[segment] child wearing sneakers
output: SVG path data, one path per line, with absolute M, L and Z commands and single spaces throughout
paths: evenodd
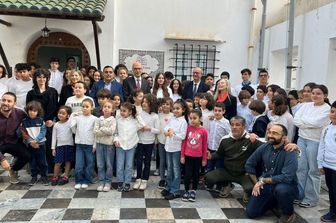
M 132 177 L 134 156 L 135 154 L 135 150 L 139 141 L 138 130 L 146 126 L 138 115 L 137 117 L 136 106 L 128 102 L 121 103 L 120 116 L 117 120 L 116 134 L 114 139 L 114 143 L 116 147 L 117 169 L 118 191 L 123 191 L 127 192 L 131 190 L 131 185 L 130 185 Z
M 149 178 L 150 170 L 151 158 L 155 140 L 156 135 L 160 133 L 160 125 L 159 118 L 156 112 L 158 107 L 156 107 L 157 103 L 156 96 L 152 94 L 146 94 L 143 99 L 142 106 L 142 110 L 139 115 L 142 119 L 144 121 L 145 125 L 138 133 L 139 138 L 139 142 L 136 150 L 136 154 L 137 172 L 136 180 L 133 186 L 133 189 L 145 190 L 147 186 L 147 182 Z
M 164 189 L 166 184 L 165 178 L 166 162 L 166 154 L 165 147 L 166 137 L 164 134 L 164 129 L 167 124 L 168 124 L 169 120 L 173 117 L 173 113 L 171 111 L 173 106 L 172 99 L 166 97 L 162 99 L 161 104 L 161 112 L 157 115 L 159 115 L 160 127 L 160 133 L 157 137 L 158 141 L 158 145 L 159 161 L 160 159 L 159 166 L 159 171 L 160 179 L 158 187 L 160 189 Z
M 186 139 L 182 141 L 181 155 L 181 163 L 185 165 L 185 174 L 184 178 L 185 192 L 182 197 L 182 201 L 188 201 L 195 202 L 196 196 L 196 191 L 198 187 L 201 166 L 205 167 L 207 163 L 207 154 L 208 134 L 207 130 L 201 126 L 201 122 L 202 114 L 199 109 L 195 109 L 190 112 L 189 118 L 190 124 L 187 129 Z M 192 190 L 190 190 L 190 185 L 192 179 Z
M 321 175 L 325 175 L 326 182 L 329 192 L 329 197 L 330 207 L 329 212 L 321 217 L 320 220 L 323 222 L 336 222 L 336 136 L 336 100 L 331 106 L 331 111 L 330 109 L 329 117 L 331 121 L 331 125 L 327 126 L 321 135 L 317 159 L 318 163 L 318 167 Z
M 116 127 L 116 119 L 112 116 L 113 112 L 113 104 L 112 100 L 110 100 L 105 102 L 102 108 L 103 116 L 96 120 L 94 128 L 94 132 L 96 139 L 96 154 L 98 170 L 98 174 L 99 184 L 96 191 L 100 192 L 102 191 L 107 192 L 111 189 L 111 185 L 113 172 L 113 166 L 115 154 L 115 149 L 113 145 L 113 137 Z
M 188 107 L 186 103 L 183 99 L 179 99 L 174 102 L 173 108 L 173 112 L 174 116 L 170 119 L 168 123 L 164 129 L 164 133 L 166 137 L 166 141 L 165 148 L 166 152 L 167 168 L 167 175 L 166 179 L 167 183 L 165 189 L 161 191 L 161 195 L 167 200 L 171 200 L 180 197 L 181 166 L 180 164 L 181 148 L 182 142 L 185 138 L 188 125 L 188 117 L 189 111 Z
M 71 163 L 75 161 L 75 152 L 73 138 L 69 118 L 72 111 L 70 107 L 66 106 L 61 106 L 58 111 L 57 118 L 58 116 L 59 121 L 54 125 L 52 133 L 52 143 L 51 147 L 52 151 L 52 155 L 55 157 L 54 161 L 55 163 L 53 176 L 50 181 L 52 186 L 63 185 L 69 182 L 69 176 L 71 167 Z M 64 173 L 63 177 L 59 177 L 61 166 L 63 163 L 65 164 L 64 169 Z
M 88 184 L 92 182 L 92 178 L 94 170 L 94 165 L 95 139 L 93 131 L 95 122 L 97 117 L 93 116 L 92 114 L 94 103 L 91 99 L 87 98 L 82 101 L 82 111 L 79 113 L 73 113 L 71 117 L 71 127 L 74 134 L 75 132 L 76 153 L 75 176 L 75 188 L 76 190 L 88 188 Z
M 43 120 L 43 109 L 41 103 L 37 101 L 31 101 L 26 105 L 25 110 L 28 115 L 29 116 L 22 120 L 22 132 L 25 143 L 27 144 L 31 155 L 30 166 L 32 179 L 29 185 L 35 185 L 38 181 L 37 176 L 39 172 L 41 176 L 40 181 L 43 185 L 48 185 L 47 171 L 46 150 L 45 144 L 46 140 L 46 134 L 47 130 L 45 124 Z

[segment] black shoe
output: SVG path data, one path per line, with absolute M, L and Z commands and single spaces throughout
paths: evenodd
M 166 200 L 172 200 L 180 197 L 180 195 L 178 194 L 169 193 L 168 195 L 164 197 Z
M 196 191 L 192 190 L 189 192 L 189 196 L 188 200 L 191 202 L 195 202 L 196 198 Z
M 165 197 L 166 196 L 169 194 L 170 194 L 168 190 L 164 189 L 161 191 L 161 195 Z
M 127 183 L 126 183 L 123 189 L 124 192 L 129 192 L 131 188 L 131 185 Z
M 334 213 L 328 212 L 328 213 L 324 215 L 319 219 L 323 222 L 336 222 L 336 214 Z
M 35 185 L 38 181 L 37 177 L 32 177 L 32 178 L 29 184 L 31 186 Z
M 160 189 L 164 189 L 166 185 L 166 184 L 165 180 L 160 180 L 159 183 L 158 188 Z
M 49 184 L 47 177 L 41 177 L 39 180 L 41 183 L 42 184 L 45 186 L 48 186 Z
M 182 201 L 183 201 L 187 202 L 189 198 L 189 193 L 190 192 L 186 191 L 185 192 L 182 196 Z
M 124 183 L 120 182 L 118 184 L 117 190 L 120 192 L 124 191 L 123 190 L 123 184 Z

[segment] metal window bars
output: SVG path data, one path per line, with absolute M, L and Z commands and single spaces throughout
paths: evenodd
M 191 45 L 181 44 L 175 43 L 173 48 L 168 51 L 172 52 L 173 57 L 169 58 L 172 61 L 173 65 L 168 67 L 174 68 L 175 77 L 183 81 L 192 79 L 192 69 L 195 67 L 199 67 L 203 70 L 203 74 L 211 73 L 215 74 L 215 70 L 220 69 L 216 65 L 216 61 L 218 63 L 217 54 L 221 52 L 217 50 L 215 45 L 209 47 L 209 45 L 203 45 L 205 46 L 190 44 Z

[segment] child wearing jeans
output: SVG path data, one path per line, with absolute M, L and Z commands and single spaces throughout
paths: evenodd
M 59 185 L 63 185 L 69 182 L 69 175 L 71 167 L 71 163 L 75 161 L 75 154 L 74 143 L 71 129 L 71 125 L 69 119 L 72 111 L 70 107 L 66 106 L 61 106 L 58 111 L 58 116 L 59 121 L 54 125 L 52 133 L 52 145 L 51 147 L 52 151 L 52 155 L 55 157 L 54 162 L 55 162 L 54 169 L 53 177 L 51 179 L 51 185 L 54 186 Z M 64 169 L 64 173 L 63 177 L 59 177 L 60 172 L 62 164 L 65 164 Z
M 320 220 L 323 222 L 336 222 L 336 100 L 331 106 L 331 111 L 330 109 L 329 117 L 331 121 L 330 125 L 326 127 L 321 135 L 317 159 L 318 163 L 318 167 L 321 175 L 325 175 L 326 182 L 329 192 L 329 197 L 330 207 L 329 212 L 321 217 Z
M 96 139 L 96 154 L 98 170 L 99 186 L 98 184 L 97 191 L 100 192 L 102 191 L 107 192 L 111 189 L 111 185 L 113 172 L 113 166 L 115 154 L 115 150 L 113 144 L 113 138 L 116 127 L 116 119 L 112 116 L 113 110 L 113 103 L 111 100 L 105 102 L 102 108 L 103 115 L 95 121 L 94 132 Z
M 169 121 L 167 125 L 164 129 L 164 133 L 166 137 L 166 141 L 165 148 L 166 152 L 167 168 L 167 176 L 166 178 L 167 184 L 164 190 L 161 191 L 161 195 L 167 200 L 171 200 L 180 197 L 180 190 L 181 172 L 180 161 L 181 149 L 182 141 L 185 139 L 188 125 L 188 115 L 189 111 L 188 107 L 186 103 L 183 99 L 179 99 L 174 102 L 173 108 L 173 112 L 174 116 Z
M 38 181 L 37 176 L 39 171 L 41 176 L 39 180 L 43 185 L 48 185 L 47 171 L 46 150 L 45 144 L 46 140 L 46 127 L 42 117 L 43 117 L 43 109 L 41 103 L 37 101 L 31 101 L 26 105 L 25 110 L 28 115 L 28 118 L 23 119 L 22 124 L 22 132 L 24 140 L 28 147 L 31 154 L 30 166 L 32 178 L 29 185 L 35 185 Z
M 145 126 L 141 118 L 136 115 L 136 106 L 128 102 L 124 102 L 126 103 L 122 103 L 120 110 L 120 116 L 117 120 L 116 134 L 114 139 L 114 143 L 116 147 L 117 169 L 118 191 L 123 191 L 127 192 L 130 191 L 131 185 L 130 185 L 132 177 L 134 156 L 137 145 L 139 140 L 137 131 Z
M 202 114 L 200 110 L 193 109 L 190 113 L 189 119 L 190 123 L 187 129 L 186 139 L 182 142 L 181 157 L 181 163 L 185 165 L 185 174 L 184 178 L 185 192 L 182 197 L 182 201 L 188 201 L 195 202 L 196 196 L 196 191 L 198 187 L 201 166 L 205 167 L 207 162 L 207 154 L 208 134 L 207 130 L 201 126 L 201 122 Z M 193 183 L 192 190 L 190 190 L 191 179 Z
M 166 137 L 164 134 L 164 129 L 167 124 L 168 124 L 169 120 L 173 117 L 173 113 L 171 111 L 173 106 L 172 99 L 170 98 L 163 98 L 161 104 L 161 112 L 157 115 L 159 115 L 160 127 L 160 134 L 157 136 L 158 142 L 159 163 L 159 171 L 160 179 L 158 187 L 160 189 L 164 189 L 166 184 L 165 178 L 166 162 L 166 154 L 165 147 Z
M 143 99 L 142 106 L 142 110 L 139 115 L 142 119 L 146 125 L 138 132 L 139 138 L 139 142 L 136 151 L 136 157 L 137 173 L 136 180 L 133 186 L 133 189 L 145 190 L 147 186 L 147 182 L 149 178 L 150 170 L 151 158 L 155 139 L 156 135 L 160 133 L 160 127 L 159 118 L 156 112 L 157 108 L 156 109 L 157 102 L 156 97 L 151 94 L 146 94 Z
M 76 151 L 75 178 L 75 188 L 76 190 L 88 188 L 88 184 L 92 182 L 93 171 L 94 163 L 95 141 L 94 132 L 94 125 L 97 118 L 92 115 L 93 105 L 94 102 L 90 99 L 83 99 L 82 106 L 82 114 L 78 113 L 73 113 L 71 117 L 71 126 L 72 130 L 75 135 Z

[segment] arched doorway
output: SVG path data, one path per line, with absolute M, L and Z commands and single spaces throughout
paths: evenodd
M 44 37 L 40 37 L 33 42 L 28 51 L 27 58 L 27 63 L 38 63 L 42 67 L 49 67 L 49 61 L 51 57 L 56 57 L 60 59 L 60 71 L 65 70 L 66 59 L 71 56 L 75 57 L 77 62 L 77 68 L 86 67 L 90 66 L 90 57 L 86 48 L 82 41 L 75 36 L 67 33 L 61 32 L 49 33 L 49 37 L 45 38 Z

